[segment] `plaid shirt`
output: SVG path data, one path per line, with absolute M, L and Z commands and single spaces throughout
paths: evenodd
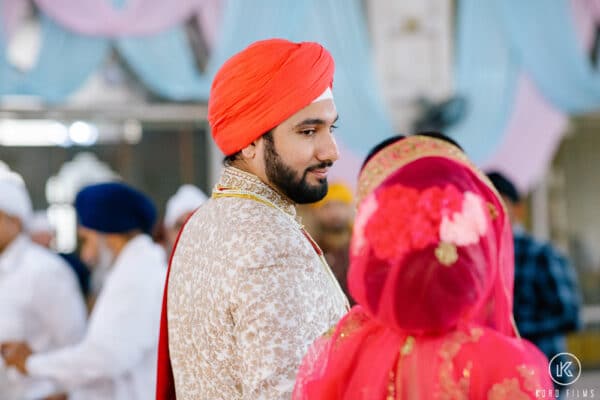
M 539 242 L 517 226 L 514 230 L 515 264 L 514 303 L 514 314 L 517 326 L 522 336 L 531 341 L 550 359 L 556 354 L 566 350 L 565 334 L 580 328 L 581 322 L 579 315 L 581 300 L 575 272 L 568 260 L 549 243 L 543 243 Z

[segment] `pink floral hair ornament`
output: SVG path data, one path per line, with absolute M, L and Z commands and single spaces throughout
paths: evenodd
M 372 243 L 373 250 L 380 259 L 391 259 L 397 263 L 410 251 L 421 250 L 430 245 L 436 245 L 435 254 L 439 262 L 448 267 L 458 260 L 457 246 L 464 246 L 477 243 L 481 237 L 485 235 L 487 228 L 486 206 L 484 200 L 478 195 L 468 191 L 463 194 L 454 185 L 448 185 L 443 188 L 431 187 L 422 191 L 398 184 L 388 188 L 378 196 L 369 196 L 363 203 L 360 214 L 355 222 L 355 244 L 352 251 L 357 254 L 363 251 L 366 243 L 365 236 L 366 230 L 368 236 L 378 235 L 381 239 Z M 380 212 L 374 215 L 378 208 Z M 388 217 L 394 215 L 393 220 Z

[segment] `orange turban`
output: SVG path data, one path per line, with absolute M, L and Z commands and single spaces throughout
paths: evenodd
M 250 144 L 262 135 L 272 129 L 309 104 L 328 88 L 333 86 L 334 62 L 329 52 L 320 44 L 312 42 L 296 43 L 281 39 L 271 39 L 255 42 L 226 61 L 217 73 L 212 84 L 208 105 L 208 118 L 215 142 L 225 155 L 234 154 Z

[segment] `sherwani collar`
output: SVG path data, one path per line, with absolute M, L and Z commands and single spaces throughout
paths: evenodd
M 222 173 L 219 181 L 215 189 L 224 188 L 248 192 L 262 197 L 270 202 L 275 206 L 283 211 L 291 217 L 297 220 L 296 208 L 294 202 L 286 196 L 280 193 L 270 186 L 262 181 L 255 175 L 232 166 L 226 166 Z

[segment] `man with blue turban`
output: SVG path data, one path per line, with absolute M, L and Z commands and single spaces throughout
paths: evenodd
M 89 327 L 83 339 L 75 345 L 53 352 L 32 354 L 26 345 L 20 344 L 6 346 L 12 355 L 6 361 L 24 373 L 34 377 L 49 378 L 56 382 L 63 392 L 72 392 L 88 400 L 145 400 L 153 397 L 155 384 L 157 347 L 161 299 L 166 269 L 166 260 L 163 248 L 154 243 L 149 235 L 156 220 L 156 210 L 150 199 L 138 190 L 121 183 L 103 183 L 86 187 L 77 194 L 75 205 L 80 225 L 78 231 L 82 244 L 81 251 L 83 260 L 91 264 L 101 259 L 110 261 L 109 271 L 90 317 Z

